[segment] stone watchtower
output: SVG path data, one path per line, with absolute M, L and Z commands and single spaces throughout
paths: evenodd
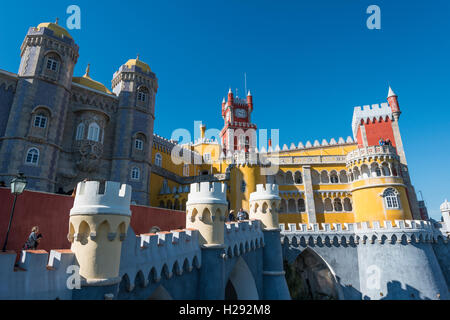
M 117 114 L 111 172 L 111 180 L 126 183 L 134 187 L 133 200 L 141 204 L 149 204 L 148 186 L 150 185 L 151 155 L 154 122 L 155 118 L 155 98 L 158 87 L 158 82 L 156 76 L 147 64 L 138 59 L 131 59 L 119 68 L 113 77 L 112 84 L 113 91 L 119 98 L 119 104 Z
M 226 192 L 227 188 L 226 184 L 205 182 L 192 184 L 186 205 L 187 209 L 186 224 L 186 228 L 193 228 L 199 230 L 200 236 L 200 244 L 205 247 L 223 247 L 224 241 L 224 234 L 225 218 L 228 205 L 226 198 Z
M 84 278 L 82 285 L 88 289 L 92 290 L 93 294 L 114 292 L 115 288 L 120 281 L 119 272 L 122 243 L 125 239 L 131 216 L 130 206 L 131 192 L 131 187 L 127 185 L 109 181 L 104 184 L 94 181 L 80 182 L 77 187 L 74 205 L 70 212 L 69 229 L 68 237 L 72 244 L 71 249 L 75 254 L 80 267 L 80 275 Z
M 278 221 L 278 210 L 280 201 L 278 185 L 274 184 L 256 185 L 256 192 L 251 193 L 250 198 L 250 219 L 256 219 L 261 220 L 263 227 L 264 240 L 265 244 L 263 251 L 263 275 L 264 299 L 283 299 L 290 300 L 290 296 L 285 277 L 285 272 L 283 268 L 283 261 L 282 250 L 280 240 L 280 231 Z
M 0 174 L 7 176 L 14 176 L 19 170 L 29 177 L 29 188 L 52 192 L 56 191 L 55 186 L 58 164 L 62 147 L 64 127 L 68 110 L 71 88 L 73 71 L 78 58 L 78 46 L 68 32 L 56 23 L 42 23 L 36 27 L 30 28 L 21 46 L 21 62 L 18 74 L 17 86 L 0 152 Z

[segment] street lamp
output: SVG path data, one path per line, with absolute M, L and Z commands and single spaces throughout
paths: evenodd
M 5 252 L 6 250 L 7 243 L 10 229 L 14 212 L 17 196 L 23 193 L 27 183 L 26 179 L 23 174 L 24 173 L 19 173 L 16 177 L 12 179 L 11 184 L 11 193 L 14 194 L 14 200 L 11 213 L 7 231 L 5 240 L 2 251 Z

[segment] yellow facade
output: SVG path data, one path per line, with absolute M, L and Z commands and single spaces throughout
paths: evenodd
M 381 221 L 390 220 L 395 226 L 395 220 L 412 218 L 404 182 L 400 172 L 400 165 L 397 153 L 393 148 L 372 147 L 376 155 L 370 157 L 356 156 L 368 148 L 359 148 L 355 142 L 333 145 L 281 151 L 267 154 L 268 158 L 277 157 L 279 162 L 278 174 L 270 177 L 262 174 L 261 164 L 230 164 L 220 156 L 220 144 L 200 143 L 186 147 L 203 157 L 207 152 L 209 157 L 200 164 L 189 164 L 189 179 L 190 183 L 202 178 L 209 179 L 219 178 L 228 185 L 227 198 L 230 210 L 250 210 L 250 194 L 256 190 L 256 185 L 268 182 L 278 183 L 281 197 L 279 223 L 307 224 L 312 222 L 319 223 L 329 223 L 333 229 L 333 223 L 349 223 L 369 221 Z M 151 185 L 151 205 L 167 207 L 167 203 L 173 207 L 177 199 L 187 200 L 187 192 L 160 194 L 161 187 L 165 179 L 170 189 L 184 185 L 158 175 L 152 172 Z M 162 167 L 183 178 L 183 164 L 176 165 L 171 161 L 170 152 L 162 152 L 154 146 L 152 160 L 154 164 L 155 152 L 161 153 L 163 160 Z M 311 173 L 311 201 L 306 197 L 305 166 L 308 166 Z M 392 208 L 388 207 L 387 198 L 382 195 L 392 189 L 394 199 L 389 200 Z M 313 201 L 315 221 L 310 221 L 308 210 Z M 181 204 L 177 209 L 186 210 Z

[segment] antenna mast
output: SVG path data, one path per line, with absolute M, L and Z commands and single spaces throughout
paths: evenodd
M 244 79 L 245 87 L 245 91 L 244 92 L 246 96 L 248 92 L 247 89 L 247 83 L 246 76 L 246 72 L 244 72 Z

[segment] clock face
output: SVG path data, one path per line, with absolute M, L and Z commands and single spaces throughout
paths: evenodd
M 245 118 L 247 115 L 247 111 L 244 109 L 236 109 L 235 112 L 235 116 L 239 118 Z

